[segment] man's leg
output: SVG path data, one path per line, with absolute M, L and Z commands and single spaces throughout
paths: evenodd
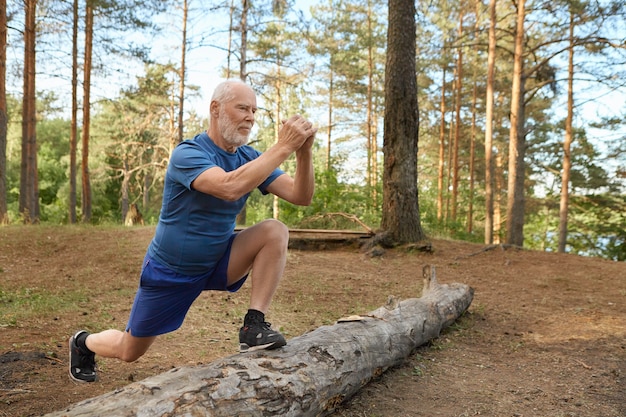
M 132 362 L 140 358 L 150 347 L 156 338 L 156 336 L 148 337 L 133 337 L 130 332 L 124 332 L 112 329 L 98 333 L 90 334 L 86 339 L 85 343 L 88 349 L 96 354 L 104 357 L 121 359 L 126 362 Z
M 69 343 L 70 355 L 69 374 L 71 379 L 78 382 L 91 382 L 96 381 L 97 377 L 96 369 L 95 354 L 105 357 L 111 357 L 120 359 L 129 362 L 135 361 L 145 353 L 157 337 L 145 337 L 141 338 L 132 336 L 129 332 L 123 332 L 111 329 L 95 334 L 90 334 L 85 331 L 80 331 L 70 338 Z
M 236 282 L 252 269 L 254 271 L 251 278 L 252 284 L 252 290 L 250 304 L 250 308 L 265 313 L 269 308 L 272 297 L 276 290 L 283 273 L 286 262 L 287 248 L 289 236 L 287 227 L 282 223 L 276 220 L 265 220 L 238 233 L 233 242 L 227 272 L 229 286 Z
M 286 339 L 278 332 L 271 329 L 270 324 L 265 321 L 265 316 L 283 273 L 286 261 L 288 238 L 288 228 L 280 222 L 275 220 L 266 220 L 239 233 L 235 238 L 232 245 L 227 272 L 229 286 L 233 284 L 252 269 L 252 285 L 250 307 L 244 319 L 244 324 L 239 333 L 240 351 L 244 352 L 262 349 L 274 349 L 286 345 Z

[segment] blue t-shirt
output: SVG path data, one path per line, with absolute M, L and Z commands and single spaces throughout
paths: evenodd
M 211 167 L 218 166 L 227 172 L 232 171 L 261 155 L 261 153 L 249 146 L 240 146 L 233 154 L 218 147 L 204 131 L 190 140 L 182 142 L 172 152 L 165 179 L 161 212 L 155 235 L 148 249 L 148 255 L 160 263 L 183 275 L 192 276 L 205 273 L 214 267 L 225 251 L 230 237 L 234 230 L 236 217 L 247 200 L 249 193 L 235 201 L 226 201 L 192 189 L 191 184 L 200 174 Z M 258 188 L 264 194 L 268 193 L 266 189 L 283 171 L 277 168 Z

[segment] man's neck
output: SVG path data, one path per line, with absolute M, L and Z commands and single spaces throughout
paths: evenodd
M 230 153 L 235 153 L 237 149 L 237 146 L 234 146 L 227 143 L 219 132 L 214 131 L 209 128 L 206 132 L 209 137 L 214 143 L 218 147 Z

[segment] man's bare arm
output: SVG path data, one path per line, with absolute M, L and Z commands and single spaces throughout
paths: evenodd
M 311 204 L 315 187 L 313 162 L 312 159 L 312 144 L 314 140 L 314 134 L 303 145 L 296 153 L 296 172 L 294 178 L 287 175 L 283 175 L 279 177 L 268 186 L 267 191 L 293 204 L 302 205 L 307 205 Z
M 293 152 L 300 149 L 305 141 L 317 130 L 309 127 L 310 123 L 300 116 L 292 116 L 283 126 L 279 134 L 278 142 L 259 157 L 233 171 L 226 172 L 221 167 L 212 167 L 200 174 L 191 184 L 193 189 L 229 201 L 235 201 L 258 186 Z

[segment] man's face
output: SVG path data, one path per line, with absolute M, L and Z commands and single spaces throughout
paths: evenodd
M 224 140 L 228 145 L 236 147 L 244 145 L 248 142 L 249 136 L 254 123 L 254 114 L 257 110 L 256 103 L 256 98 L 253 92 L 247 88 L 238 88 L 234 99 L 221 105 L 218 121 L 219 130 Z
M 223 110 L 220 114 L 218 121 L 221 134 L 227 144 L 233 146 L 238 147 L 247 144 L 251 127 L 251 124 L 246 124 L 242 127 L 243 124 L 233 119 Z M 247 129 L 246 126 L 250 126 Z

